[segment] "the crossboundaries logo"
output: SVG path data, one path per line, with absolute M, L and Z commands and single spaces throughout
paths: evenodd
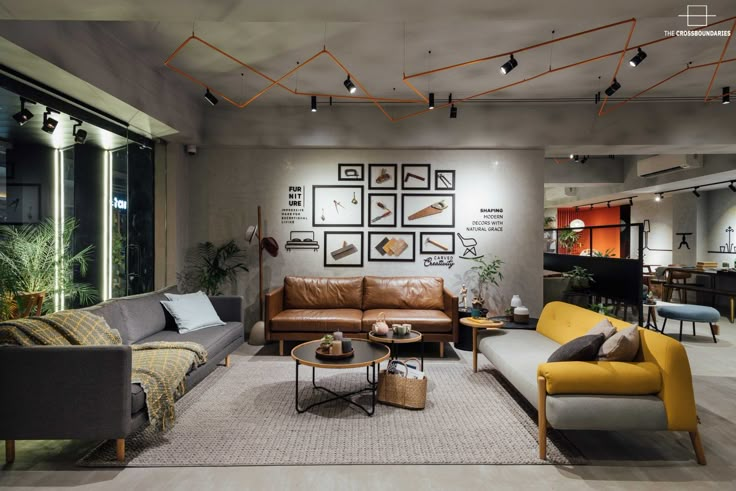
M 715 30 L 705 29 L 717 16 L 708 12 L 708 5 L 687 5 L 686 13 L 677 16 L 686 19 L 687 27 L 692 29 L 684 30 L 664 30 L 665 36 L 692 37 L 728 37 L 732 34 L 730 30 Z

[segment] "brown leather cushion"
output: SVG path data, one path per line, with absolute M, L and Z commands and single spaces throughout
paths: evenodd
M 290 309 L 281 312 L 271 319 L 270 329 L 274 332 L 321 332 L 330 333 L 339 330 L 345 332 L 360 332 L 361 327 L 362 311 L 355 309 Z
M 364 280 L 363 305 L 363 310 L 378 309 L 397 309 L 444 310 L 443 291 L 444 286 L 442 278 L 428 277 L 378 277 L 366 276 Z
M 384 312 L 389 327 L 395 323 L 408 323 L 412 324 L 412 329 L 424 333 L 447 333 L 452 332 L 452 321 L 444 312 L 437 310 L 392 309 L 377 309 L 373 310 L 368 310 L 363 313 L 362 327 L 364 332 L 370 331 L 373 325 L 377 320 L 380 312 Z
M 334 278 L 320 277 L 303 277 L 287 276 L 284 281 L 284 309 L 361 309 L 363 281 L 361 277 Z

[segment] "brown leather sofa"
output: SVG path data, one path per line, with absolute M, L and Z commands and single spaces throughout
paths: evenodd
M 266 314 L 265 323 L 266 340 L 279 340 L 280 355 L 284 354 L 284 340 L 306 341 L 321 338 L 324 334 L 340 330 L 349 338 L 365 338 L 381 312 L 385 313 L 387 323 L 411 323 L 413 329 L 422 333 L 426 342 L 440 342 L 440 356 L 444 356 L 444 342 L 457 342 L 458 330 L 458 298 L 446 289 L 442 278 L 428 277 L 306 277 L 286 276 L 284 285 L 267 293 L 265 299 Z

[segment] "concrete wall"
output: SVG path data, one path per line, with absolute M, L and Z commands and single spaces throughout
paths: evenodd
M 419 254 L 420 231 L 459 232 L 478 241 L 477 254 L 497 254 L 504 262 L 503 271 L 505 278 L 490 299 L 497 309 L 505 307 L 513 294 L 519 294 L 534 315 L 540 313 L 542 305 L 542 257 L 540 249 L 540 229 L 543 211 L 543 175 L 537 171 L 543 158 L 542 151 L 335 150 L 259 150 L 231 147 L 206 147 L 187 161 L 188 187 L 179 202 L 186 201 L 188 210 L 184 221 L 189 224 L 187 247 L 206 240 L 220 243 L 235 237 L 241 244 L 247 226 L 256 222 L 257 205 L 263 206 L 264 236 L 273 236 L 281 247 L 277 258 L 264 254 L 264 275 L 266 288 L 280 285 L 285 275 L 347 276 L 358 275 L 428 275 L 444 277 L 448 287 L 457 293 L 464 281 L 470 290 L 476 287 L 476 277 L 468 271 L 476 263 L 460 258 L 465 250 L 456 238 L 452 267 L 424 266 L 425 255 Z M 398 228 L 349 227 L 339 228 L 312 227 L 311 185 L 352 184 L 337 181 L 339 162 L 427 162 L 433 169 L 454 169 L 456 173 L 456 228 L 401 228 L 399 217 Z M 364 268 L 324 268 L 324 230 L 400 232 L 416 231 L 416 261 L 412 263 L 369 262 L 363 251 Z M 251 270 L 239 279 L 237 292 L 246 297 L 248 324 L 257 319 L 257 247 L 253 244 L 247 248 Z M 281 224 L 281 209 L 286 207 L 288 186 L 306 186 L 306 221 L 296 225 Z M 503 208 L 503 232 L 467 232 L 467 227 L 481 215 L 480 208 Z M 320 251 L 284 251 L 291 230 L 313 230 L 320 245 Z M 366 195 L 373 192 L 364 181 Z M 401 194 L 400 190 L 385 192 Z
M 631 208 L 631 217 L 632 223 L 642 223 L 649 219 L 649 233 L 645 237 L 644 247 L 649 247 L 644 250 L 644 264 L 657 265 L 665 265 L 672 264 L 673 251 L 672 253 L 673 235 L 672 227 L 673 219 L 673 198 L 666 198 L 659 202 L 651 201 L 638 202 Z M 632 232 L 632 251 L 638 251 L 638 234 Z

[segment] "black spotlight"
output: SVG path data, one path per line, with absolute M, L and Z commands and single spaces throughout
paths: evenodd
M 82 121 L 74 117 L 70 117 L 70 121 L 71 120 L 75 122 L 72 133 L 76 144 L 84 144 L 86 140 L 88 134 L 86 130 L 78 128 L 84 123 Z
M 348 73 L 346 80 L 344 81 L 344 85 L 350 94 L 352 94 L 356 92 L 357 88 L 350 78 L 350 76 Z
M 659 193 L 656 197 L 655 195 L 655 201 L 659 202 L 660 201 L 664 198 L 664 194 L 663 193 Z
M 457 107 L 453 104 L 452 104 L 450 109 L 450 113 L 449 117 L 452 119 L 456 119 L 457 117 Z
M 579 155 L 575 154 L 576 155 L 571 155 L 571 160 L 572 158 L 575 162 L 579 162 Z
M 317 97 L 315 96 L 311 96 L 311 112 L 317 112 Z
M 736 192 L 736 186 L 734 185 L 734 181 L 731 181 L 728 187 L 732 192 Z
M 592 203 L 589 207 L 590 210 L 593 210 L 594 209 L 594 205 Z
M 518 66 L 518 62 L 514 57 L 512 53 L 509 60 L 501 66 L 500 70 L 501 74 L 502 74 L 506 75 L 516 67 Z
M 580 160 L 580 163 L 583 164 L 585 164 L 589 158 L 589 156 L 585 155 L 587 156 L 583 156 Z
M 577 206 L 575 206 L 575 212 L 578 212 L 579 211 L 579 207 Z
M 701 196 L 699 192 L 698 191 L 698 187 L 694 187 L 692 192 L 698 199 Z
M 58 125 L 58 121 L 50 116 L 51 113 L 55 113 L 59 114 L 59 111 L 47 107 L 44 113 L 43 118 L 43 123 L 42 127 L 43 131 L 49 134 L 53 134 L 53 133 Z
M 722 88 L 722 104 L 730 104 L 730 87 L 727 86 Z
M 633 198 L 629 198 L 629 205 L 632 206 L 633 206 L 634 202 L 633 203 Z
M 621 84 L 614 78 L 613 83 L 605 90 L 605 94 L 609 97 L 611 96 L 617 91 L 621 88 Z
M 629 62 L 630 67 L 635 67 L 639 65 L 647 56 L 646 52 L 644 52 L 641 48 L 637 48 L 637 54 L 633 56 Z
M 204 98 L 213 106 L 214 106 L 219 102 L 217 98 L 209 91 L 209 88 L 207 88 Z
M 611 203 L 609 200 L 607 203 L 607 207 L 610 208 L 611 208 Z
M 21 105 L 21 110 L 17 113 L 12 116 L 18 124 L 22 126 L 32 118 L 33 118 L 33 114 L 25 107 L 25 102 L 35 104 L 35 102 L 29 100 L 21 97 L 20 99 Z
M 435 108 L 435 97 L 434 93 L 429 93 L 429 97 L 428 108 L 429 109 L 431 110 Z

